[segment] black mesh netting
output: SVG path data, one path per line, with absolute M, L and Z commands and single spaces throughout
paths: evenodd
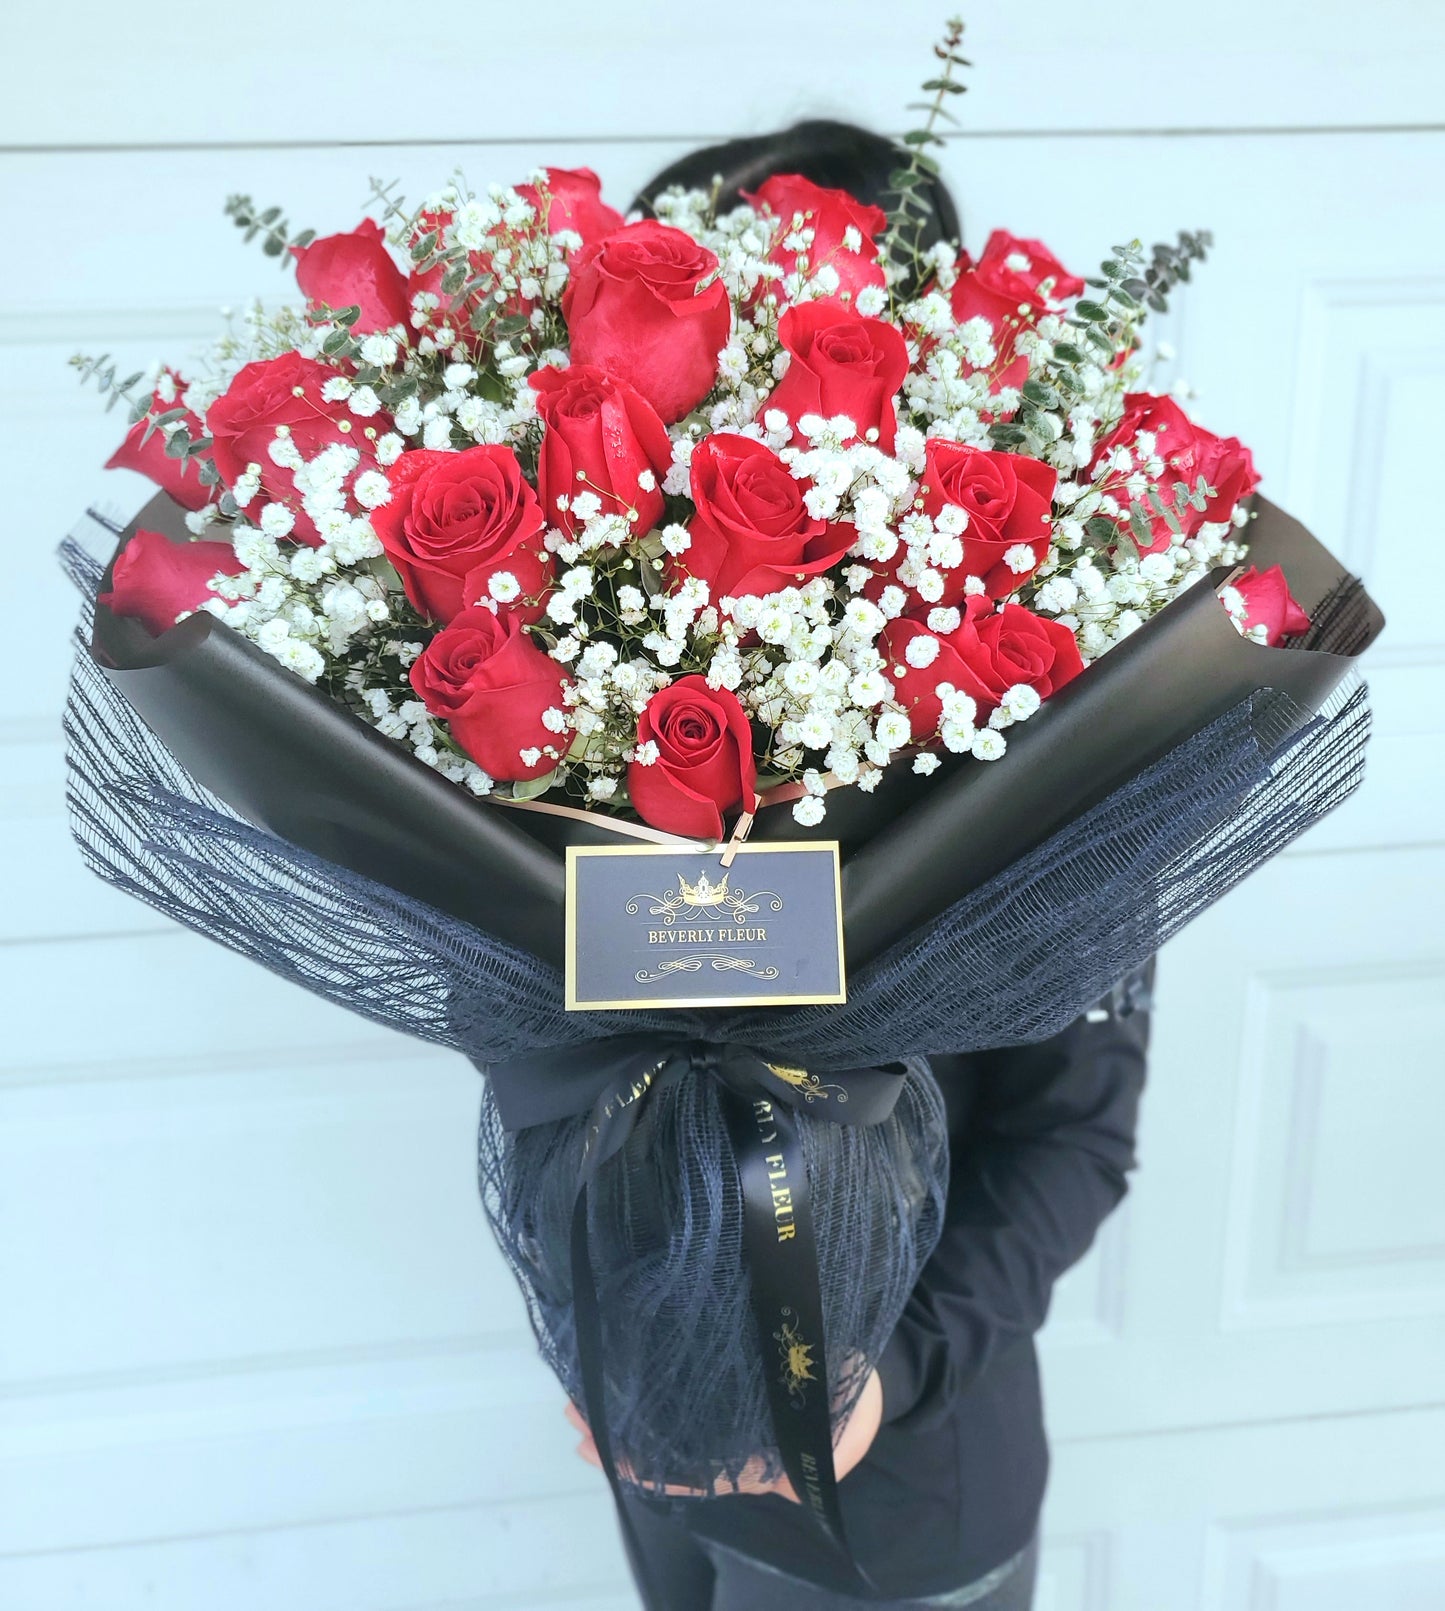
M 739 1043 L 820 1072 L 911 1058 L 895 1117 L 876 1127 L 836 1126 L 799 1115 L 819 1245 L 828 1357 L 840 1420 L 880 1352 L 937 1237 L 947 1162 L 941 1106 L 925 1057 L 1037 1040 L 1061 1030 L 1198 914 L 1351 793 L 1362 777 L 1370 710 L 1364 683 L 1352 674 L 1315 717 L 1268 689 L 1239 704 L 1055 836 L 850 977 L 847 1004 L 814 1008 L 565 1014 L 560 973 L 469 924 L 299 849 L 243 821 L 180 768 L 93 661 L 85 645 L 100 566 L 73 540 L 61 552 L 85 600 L 65 717 L 71 827 L 89 866 L 114 885 L 335 1003 L 413 1035 L 457 1048 L 479 1064 L 639 1029 Z M 740 1246 L 738 1183 L 713 1081 L 678 1081 L 649 1096 L 634 1133 L 592 1189 L 594 1252 L 607 1347 L 608 1417 L 619 1457 L 643 1480 L 694 1480 L 759 1454 L 772 1474 L 777 1467 Z M 584 1118 L 505 1133 L 484 1081 L 478 1161 L 484 1206 L 526 1297 L 541 1350 L 575 1398 L 579 1392 L 565 1249 Z M 1334 636 L 1344 634 L 1349 601 L 1332 613 Z
M 636 1130 L 591 1190 L 589 1227 L 602 1316 L 609 1424 L 617 1452 L 639 1479 L 707 1487 L 721 1472 L 735 1478 L 750 1459 L 761 1458 L 767 1479 L 781 1471 L 769 1437 L 764 1358 L 758 1346 L 744 1265 L 740 1184 L 715 1081 L 671 1081 L 641 1103 Z M 799 1119 L 817 1242 L 831 1395 L 838 1427 L 856 1399 L 938 1238 L 949 1170 L 943 1103 L 925 1060 L 912 1060 L 893 1114 L 879 1125 L 855 1126 Z M 509 1133 L 501 1128 L 493 1102 L 483 1099 L 480 1154 L 482 1194 L 489 1220 L 523 1288 L 542 1352 L 576 1403 L 583 1401 L 570 1304 L 569 1231 L 586 1117 Z

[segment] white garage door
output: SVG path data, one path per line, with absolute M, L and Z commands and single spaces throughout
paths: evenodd
M 895 127 L 938 21 L 931 6 L 857 4 L 775 9 L 762 36 L 748 13 L 655 4 L 562 5 L 515 15 L 480 6 L 428 22 L 366 0 L 341 11 L 266 0 L 239 18 L 182 7 L 155 23 L 101 4 L 37 9 L 12 31 L 0 161 L 7 243 L 0 280 L 5 625 L 0 854 L 7 1032 L 0 1057 L 0 1602 L 9 1611 L 473 1611 L 631 1606 L 603 1484 L 581 1464 L 474 1196 L 475 1074 L 466 1063 L 348 1018 L 117 896 L 83 872 L 63 826 L 57 725 L 72 604 L 50 554 L 96 491 L 133 508 L 140 485 L 95 475 L 117 432 L 64 368 L 72 350 L 179 356 L 213 329 L 216 305 L 277 292 L 277 270 L 236 238 L 219 205 L 242 189 L 325 231 L 349 226 L 375 172 L 417 195 L 462 162 L 473 178 L 518 176 L 539 161 L 599 168 L 615 201 L 692 143 L 821 111 Z M 1360 796 L 1174 943 L 1161 961 L 1155 1050 L 1134 1194 L 1060 1294 L 1045 1342 L 1049 1418 L 1056 1445 L 1040 1611 L 1436 1611 L 1445 1601 L 1445 1060 L 1438 1027 L 1445 977 L 1445 635 L 1440 606 L 1440 406 L 1445 394 L 1445 110 L 1438 84 L 1445 29 L 1436 5 L 1219 1 L 1206 16 L 1158 13 L 1137 39 L 1058 0 L 974 22 L 970 129 L 947 156 L 973 245 L 996 223 L 1043 237 L 1085 270 L 1117 239 L 1212 226 L 1218 248 L 1170 323 L 1205 422 L 1252 442 L 1269 491 L 1367 578 L 1391 625 L 1368 665 L 1378 720 Z

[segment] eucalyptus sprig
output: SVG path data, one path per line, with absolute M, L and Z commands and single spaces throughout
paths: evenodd
M 1172 288 L 1189 277 L 1191 263 L 1203 260 L 1213 239 L 1209 231 L 1183 231 L 1176 244 L 1156 243 L 1148 259 L 1139 240 L 1113 247 L 1098 275 L 1085 280 L 1094 295 L 1080 298 L 1064 317 L 1066 339 L 1054 341 L 1048 358 L 1033 365 L 1030 378 L 1023 384 L 1019 409 L 1011 419 L 994 423 L 989 432 L 993 445 L 1042 457 L 1067 429 L 1072 410 L 1095 393 L 1088 370 L 1108 369 L 1138 345 L 1139 331 L 1151 311 L 1165 312 Z
M 77 353 L 70 358 L 69 365 L 77 369 L 82 383 L 93 381 L 106 400 L 105 411 L 110 412 L 118 402 L 126 402 L 128 411 L 128 424 L 134 425 L 151 411 L 153 392 L 149 390 L 137 397 L 134 390 L 146 377 L 146 371 L 136 371 L 123 380 L 117 380 L 117 368 L 108 352 L 95 357 Z
M 261 233 L 263 253 L 278 259 L 284 267 L 290 262 L 289 250 L 303 248 L 316 238 L 316 230 L 304 229 L 292 234 L 290 224 L 277 205 L 258 212 L 251 197 L 244 194 L 232 194 L 225 203 L 225 214 L 243 231 L 248 242 Z
M 374 205 L 380 208 L 380 223 L 391 232 L 406 232 L 415 221 L 416 214 L 408 211 L 399 190 L 400 180 L 384 181 L 372 175 L 369 179 L 370 192 L 363 206 L 363 211 L 369 212 Z
M 945 98 L 965 93 L 968 86 L 955 80 L 954 69 L 973 65 L 958 52 L 964 29 L 962 18 L 949 18 L 943 40 L 932 47 L 942 67 L 920 87 L 925 94 L 932 94 L 932 100 L 908 104 L 910 109 L 926 113 L 922 126 L 905 132 L 901 141 L 908 151 L 908 162 L 889 175 L 889 183 L 897 198 L 891 210 L 890 226 L 881 243 L 882 255 L 894 271 L 893 277 L 912 288 L 922 283 L 926 270 L 920 240 L 933 208 L 923 192 L 939 173 L 938 164 L 927 148 L 945 144 L 936 127 L 940 119 L 956 124 L 959 120 L 946 108 Z
M 146 421 L 140 442 L 143 446 L 157 429 L 165 432 L 165 455 L 180 460 L 183 474 L 194 460 L 201 485 L 216 486 L 221 478 L 210 457 L 212 439 L 208 436 L 193 437 L 185 422 L 189 410 L 181 406 L 156 408 L 153 386 L 138 394 L 137 389 L 147 378 L 145 371 L 137 371 L 122 379 L 117 379 L 117 367 L 107 352 L 97 357 L 75 353 L 68 362 L 79 371 L 81 383 L 93 382 L 105 397 L 107 413 L 120 401 L 126 404 L 129 427 Z

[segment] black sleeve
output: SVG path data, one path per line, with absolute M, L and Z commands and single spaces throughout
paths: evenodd
M 943 1233 L 879 1362 L 886 1423 L 926 1424 L 975 1379 L 998 1350 L 1042 1327 L 1056 1279 L 1087 1252 L 1101 1223 L 1124 1196 L 1132 1167 L 1137 1110 L 1145 1078 L 1153 957 L 1096 1006 L 1049 1040 L 972 1055 L 977 1090 L 962 1146 L 955 1141 Z

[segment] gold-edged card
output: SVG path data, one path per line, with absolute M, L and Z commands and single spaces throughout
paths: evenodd
M 651 845 L 569 846 L 566 857 L 565 985 L 567 1010 L 765 1006 L 843 1003 L 846 993 L 839 848 L 835 841 L 722 845 L 713 850 Z

